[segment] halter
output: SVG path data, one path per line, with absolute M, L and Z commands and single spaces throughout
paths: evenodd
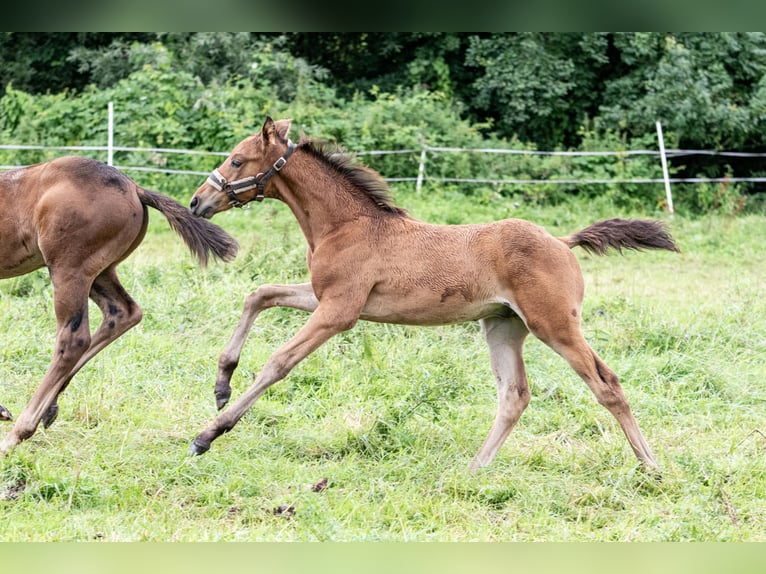
M 279 158 L 275 162 L 267 172 L 229 182 L 222 175 L 218 169 L 214 169 L 207 179 L 207 183 L 219 191 L 223 191 L 229 196 L 230 200 L 229 204 L 235 207 L 242 207 L 246 205 L 237 199 L 237 195 L 257 187 L 257 193 L 254 200 L 261 202 L 264 198 L 264 188 L 269 179 L 283 168 L 289 158 L 297 147 L 295 144 L 288 140 L 288 147 L 285 153 Z

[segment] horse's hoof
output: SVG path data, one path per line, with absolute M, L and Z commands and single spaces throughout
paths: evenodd
M 0 421 L 11 421 L 14 419 L 13 418 L 10 412 L 4 406 L 0 405 Z
M 230 398 L 231 394 L 230 392 L 226 393 L 216 393 L 216 406 L 219 411 L 223 409 L 228 402 Z
M 57 404 L 52 404 L 46 411 L 43 416 L 42 421 L 44 428 L 49 428 L 57 418 L 59 412 L 59 408 Z
M 191 444 L 188 452 L 189 456 L 198 456 L 203 454 L 210 449 L 210 444 L 203 444 L 199 442 L 196 438 Z

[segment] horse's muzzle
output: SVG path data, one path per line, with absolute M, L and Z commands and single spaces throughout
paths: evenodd
M 210 204 L 206 204 L 200 200 L 199 196 L 194 196 L 190 203 L 190 210 L 193 215 L 207 219 L 211 218 L 215 212 L 215 206 Z

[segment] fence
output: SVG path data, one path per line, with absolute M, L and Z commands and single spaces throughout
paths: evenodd
M 584 151 L 549 151 L 484 148 L 467 148 L 443 147 L 424 145 L 419 149 L 387 150 L 356 150 L 355 155 L 419 154 L 418 173 L 410 177 L 395 177 L 383 178 L 390 182 L 415 182 L 418 192 L 425 181 L 441 182 L 525 185 L 542 184 L 664 184 L 668 211 L 674 213 L 671 183 L 700 183 L 747 182 L 766 183 L 766 177 L 677 178 L 669 176 L 668 159 L 692 155 L 750 158 L 766 158 L 766 153 L 699 150 L 665 149 L 661 123 L 656 123 L 658 150 Z M 659 157 L 663 174 L 662 178 L 562 179 L 513 179 L 434 177 L 427 175 L 426 168 L 429 153 L 506 154 L 564 156 L 611 156 L 618 157 L 643 155 Z M 68 152 L 106 152 L 108 164 L 114 166 L 114 152 L 132 152 L 156 154 L 175 154 L 217 156 L 225 157 L 229 155 L 229 151 L 215 152 L 166 148 L 125 147 L 114 145 L 114 121 L 113 106 L 110 101 L 108 109 L 108 140 L 106 146 L 47 146 L 25 145 L 0 145 L 0 150 L 58 150 Z M 119 169 L 125 171 L 152 172 L 201 176 L 207 176 L 209 172 L 129 165 L 115 165 Z M 0 166 L 0 170 L 12 169 L 19 166 Z

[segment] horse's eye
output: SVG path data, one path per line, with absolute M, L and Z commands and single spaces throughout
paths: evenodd
M 231 162 L 232 165 L 237 168 L 241 166 L 242 165 L 242 161 L 235 159 L 234 158 Z

